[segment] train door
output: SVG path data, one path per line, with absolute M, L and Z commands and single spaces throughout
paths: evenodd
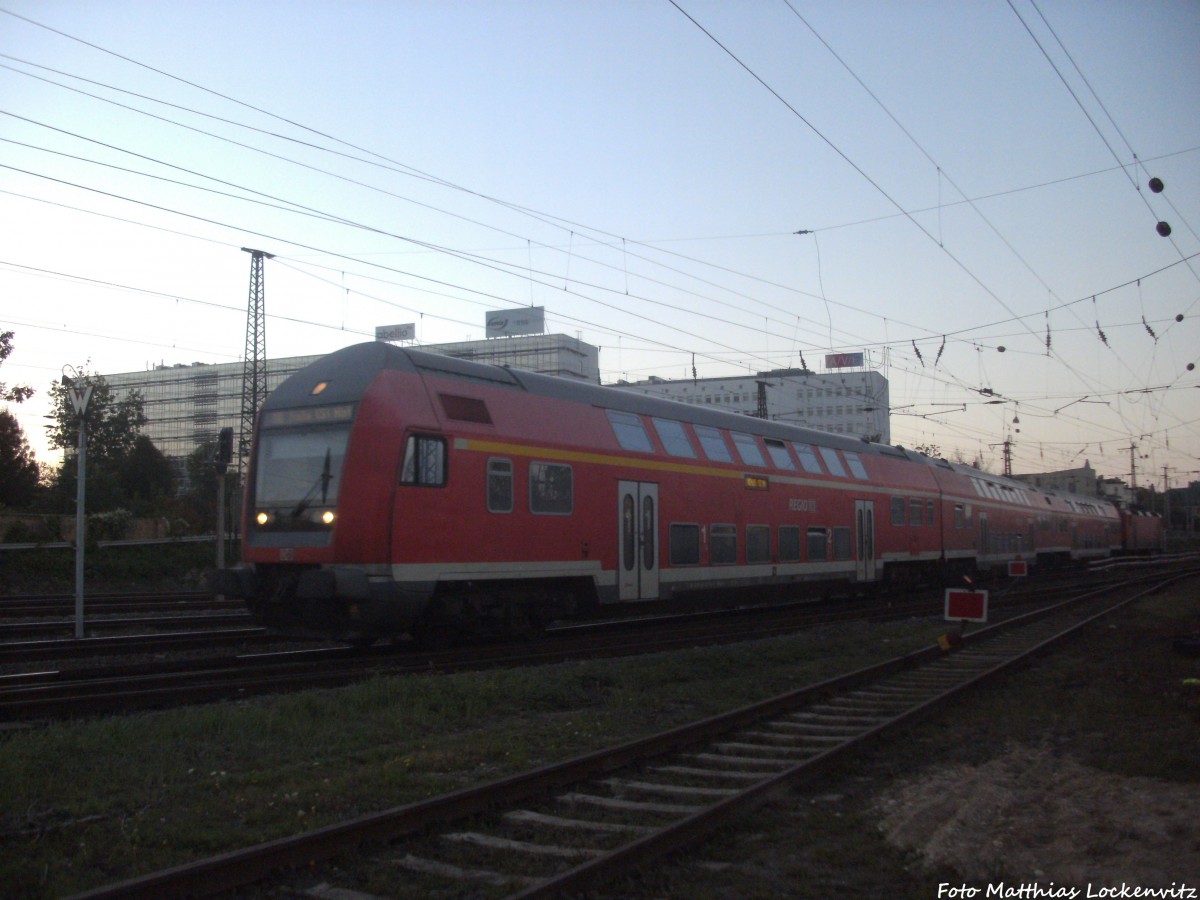
M 660 549 L 657 544 L 658 527 L 658 484 L 620 480 L 618 495 L 618 575 L 620 600 L 657 599 L 659 592 L 659 563 Z
M 978 553 L 979 557 L 983 557 L 990 553 L 990 539 L 988 523 L 988 516 L 986 512 L 981 511 L 979 514 L 979 525 L 980 541 Z
M 874 581 L 876 577 L 876 559 L 874 542 L 873 501 L 867 500 L 856 500 L 856 576 L 858 581 Z

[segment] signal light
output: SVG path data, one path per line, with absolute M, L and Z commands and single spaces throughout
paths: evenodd
M 233 427 L 226 427 L 219 430 L 217 446 L 213 458 L 213 464 L 218 474 L 224 474 L 232 460 L 233 452 Z

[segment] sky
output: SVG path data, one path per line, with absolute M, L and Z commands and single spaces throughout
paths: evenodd
M 265 251 L 267 357 L 317 354 L 373 338 L 375 327 L 415 322 L 418 344 L 483 339 L 486 311 L 544 305 L 548 329 L 599 346 L 602 381 L 725 376 L 801 365 L 823 373 L 826 353 L 858 352 L 890 382 L 892 443 L 935 447 L 1000 471 L 1007 440 L 1015 473 L 1081 467 L 1160 488 L 1200 479 L 1200 20 L 1198 0 L 944 0 L 653 0 L 465 2 L 136 2 L 132 0 L 0 0 L 0 330 L 16 333 L 0 381 L 35 387 L 33 399 L 11 407 L 40 461 L 54 460 L 44 432 L 49 387 L 68 366 L 112 374 L 182 363 L 238 361 L 245 355 L 251 248 Z

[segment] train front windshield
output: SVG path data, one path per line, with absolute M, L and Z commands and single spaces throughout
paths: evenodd
M 336 520 L 338 496 L 350 428 L 346 426 L 307 430 L 264 430 L 260 432 L 257 453 L 253 524 L 267 531 L 330 530 Z

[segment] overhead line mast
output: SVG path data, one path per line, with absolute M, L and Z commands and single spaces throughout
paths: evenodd
M 257 414 L 267 396 L 267 382 L 265 340 L 265 300 L 264 259 L 273 258 L 273 254 L 258 250 L 242 247 L 243 252 L 250 253 L 252 257 L 244 361 L 240 428 L 238 450 L 238 466 L 240 475 L 248 458 Z

